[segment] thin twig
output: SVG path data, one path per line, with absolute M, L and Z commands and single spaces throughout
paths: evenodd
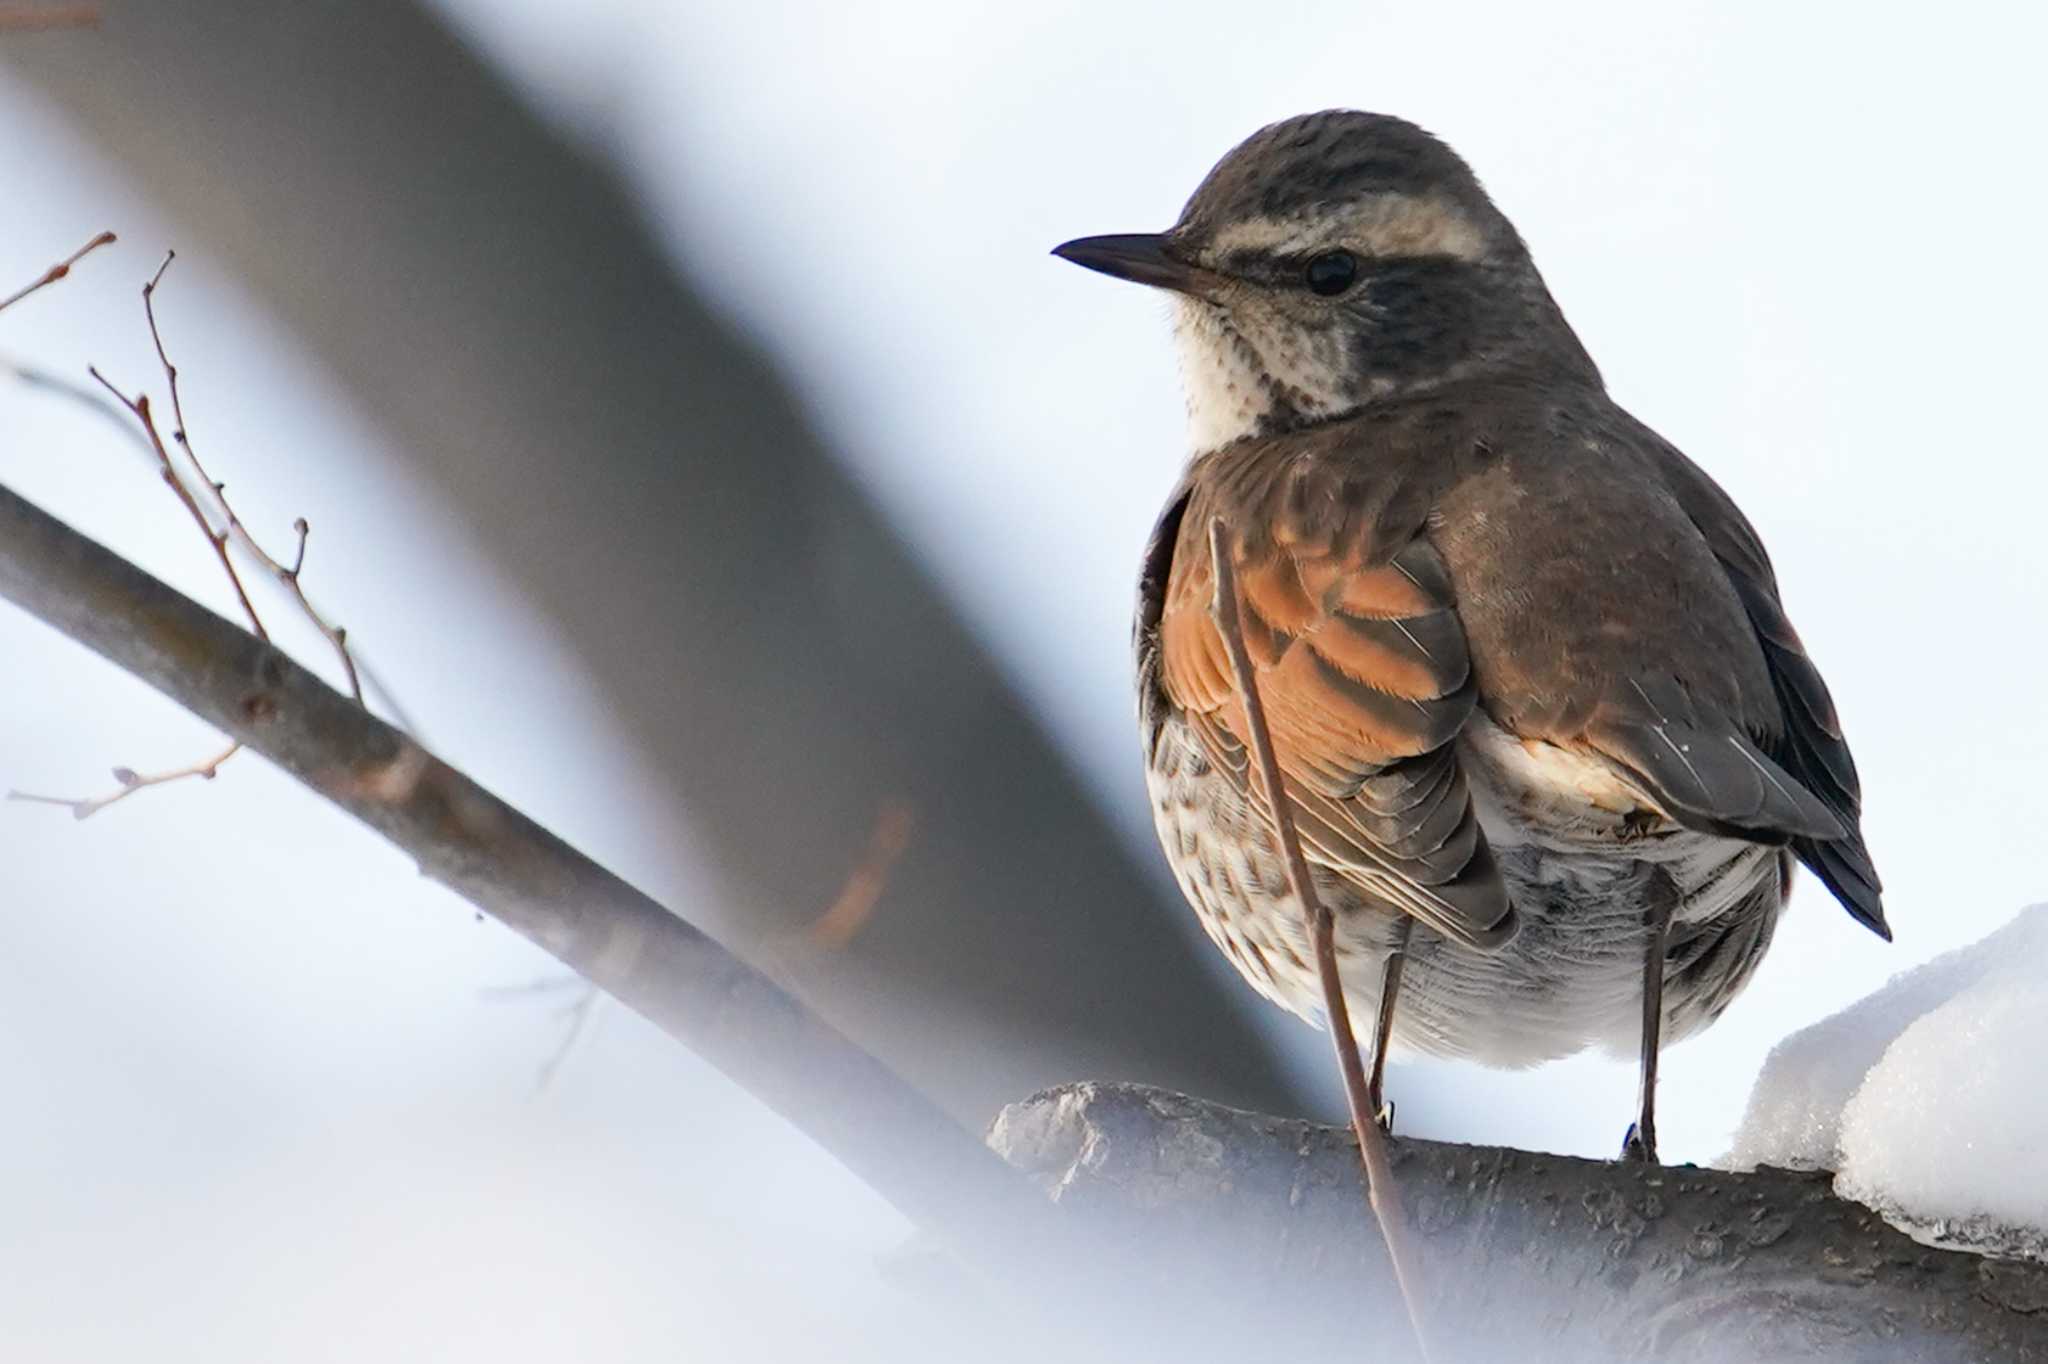
M 140 774 L 129 768 L 117 767 L 112 770 L 117 789 L 100 796 L 76 799 L 9 790 L 4 799 L 11 801 L 56 805 L 68 808 L 76 819 L 83 820 L 143 789 L 190 778 L 213 780 L 221 765 L 234 756 L 243 746 L 238 739 L 211 758 L 179 768 L 154 774 Z
M 597 987 L 586 982 L 578 998 L 564 1009 L 569 1021 L 568 1026 L 554 1051 L 543 1064 L 537 1077 L 536 1091 L 543 1094 L 551 1089 L 562 1068 L 579 1042 L 590 1033 L 594 1020 L 606 997 Z
M 158 433 L 145 393 L 129 400 L 95 369 L 88 369 L 94 379 L 136 419 L 165 481 L 186 507 L 218 557 L 258 635 L 267 638 L 263 626 L 228 557 L 223 533 L 217 532 L 181 480 Z M 85 819 L 141 790 L 190 778 L 213 780 L 222 764 L 234 757 L 243 745 L 236 739 L 211 758 L 155 774 L 142 774 L 125 766 L 112 769 L 117 788 L 98 797 L 66 798 L 9 790 L 7 800 L 57 805 L 69 809 L 76 819 Z M 3 310 L 40 289 L 64 279 L 85 255 L 116 240 L 114 232 L 104 230 L 60 263 L 51 266 L 39 280 L 0 301 Z M 102 400 L 88 391 L 17 366 L 17 377 L 62 389 L 99 410 L 110 411 Z M 93 7 L 92 21 L 97 23 L 97 9 Z
M 38 32 L 98 27 L 102 18 L 101 6 L 93 0 L 83 0 L 79 3 L 42 6 L 32 5 L 12 5 L 0 7 L 0 32 Z
M 523 984 L 487 986 L 478 991 L 481 998 L 492 1002 L 515 1002 L 587 988 L 589 983 L 576 974 L 537 977 Z
M 552 1087 L 568 1057 L 579 1041 L 589 1033 L 593 1019 L 605 997 L 602 991 L 580 976 L 542 977 L 522 985 L 489 987 L 482 991 L 483 997 L 495 1001 L 520 1001 L 574 990 L 576 997 L 557 1011 L 568 1019 L 568 1025 L 537 1073 L 536 1093 L 545 1093 Z
M 140 393 L 132 399 L 116 387 L 95 366 L 88 366 L 88 373 L 135 418 L 148 438 L 158 461 L 160 476 L 187 510 L 216 554 L 256 635 L 267 641 L 269 636 L 227 551 L 228 536 L 224 531 L 217 531 L 179 475 L 155 422 L 147 393 Z
M 1253 667 L 1243 638 L 1237 590 L 1226 523 L 1218 516 L 1210 524 L 1210 547 L 1215 579 L 1213 613 L 1231 662 L 1274 831 L 1284 857 L 1291 889 L 1305 916 L 1320 979 L 1329 1033 L 1342 1073 L 1348 1108 L 1366 1177 L 1369 1202 L 1378 1224 L 1418 1348 L 1426 1364 L 1430 1355 L 1419 1294 L 1421 1284 L 1394 1183 L 1385 1138 L 1368 1103 L 1366 1078 L 1336 962 L 1332 913 L 1315 892 L 1275 756 Z
M 425 734 L 368 657 L 364 655 L 359 646 L 351 645 L 351 654 L 368 691 L 376 694 L 385 713 L 403 730 L 421 742 L 425 742 Z
M 74 266 L 89 253 L 118 239 L 112 231 L 103 231 L 65 259 L 52 266 L 37 280 L 0 300 L 0 311 L 65 278 Z M 0 28 L 6 28 L 7 11 L 0 10 Z
M 11 357 L 0 355 L 0 369 L 29 387 L 54 393 L 88 408 L 115 425 L 124 437 L 132 442 L 139 453 L 154 466 L 158 461 L 147 435 L 136 426 L 126 408 L 93 389 Z M 381 709 L 414 737 L 423 737 L 419 725 L 359 646 L 351 641 L 348 652 L 362 681 L 365 696 L 376 694 Z M 303 568 L 304 541 L 301 537 L 295 568 Z M 305 518 L 294 524 L 295 532 Z
M 168 356 L 154 310 L 154 294 L 175 257 L 175 251 L 169 251 L 142 293 L 151 338 L 169 387 L 174 424 L 171 439 L 184 453 L 215 506 L 228 535 L 294 596 L 303 614 L 333 648 L 343 668 L 352 695 L 358 704 L 364 704 L 361 680 L 346 641 L 346 629 L 326 621 L 303 590 L 301 578 L 310 526 L 303 516 L 293 522 L 298 541 L 294 562 L 288 566 L 267 552 L 255 538 L 226 499 L 224 483 L 213 478 L 204 467 L 192 443 L 183 411 L 178 369 Z

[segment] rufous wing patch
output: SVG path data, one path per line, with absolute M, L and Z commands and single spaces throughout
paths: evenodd
M 1477 820 L 1452 741 L 1474 711 L 1476 691 L 1450 580 L 1416 520 L 1383 532 L 1378 526 L 1399 518 L 1361 514 L 1340 495 L 1356 468 L 1295 460 L 1260 470 L 1254 449 L 1204 478 L 1199 466 L 1170 567 L 1159 623 L 1159 684 L 1221 774 L 1258 805 L 1268 798 L 1250 758 L 1244 707 L 1213 611 L 1215 575 L 1209 556 L 1209 526 L 1220 509 L 1239 530 L 1230 540 L 1244 637 L 1283 780 L 1312 860 L 1351 881 L 1369 899 L 1412 914 L 1462 943 L 1495 948 L 1515 932 L 1515 915 Z

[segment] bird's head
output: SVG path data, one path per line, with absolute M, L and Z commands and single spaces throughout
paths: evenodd
M 1398 118 L 1352 111 L 1329 111 L 1278 122 L 1254 134 L 1216 164 L 1167 233 L 1085 237 L 1057 247 L 1055 254 L 1096 271 L 1173 291 L 1194 447 L 1206 451 L 1246 435 L 1272 433 L 1354 413 L 1374 402 L 1486 373 L 1558 374 L 1598 383 L 1597 372 L 1556 308 L 1517 232 L 1456 153 L 1428 133 Z

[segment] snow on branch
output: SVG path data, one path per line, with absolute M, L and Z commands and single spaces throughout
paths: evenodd
M 2048 1152 L 2048 1104 L 2039 1039 L 2048 1035 L 2048 905 L 2036 905 L 1978 943 L 1947 953 L 1902 974 L 1871 996 L 1787 1038 L 1774 1048 L 1754 1089 L 1727 1163 L 1739 1168 L 1767 1164 L 1835 1172 L 1836 1191 L 1883 1213 L 1892 1224 L 1929 1244 L 2048 1261 L 2048 1180 L 2041 1171 Z

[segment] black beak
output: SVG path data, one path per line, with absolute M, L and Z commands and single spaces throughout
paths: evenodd
M 1169 255 L 1164 234 L 1118 234 L 1080 238 L 1055 247 L 1053 255 L 1081 266 L 1117 278 L 1197 296 L 1207 296 L 1216 279 L 1209 271 Z

